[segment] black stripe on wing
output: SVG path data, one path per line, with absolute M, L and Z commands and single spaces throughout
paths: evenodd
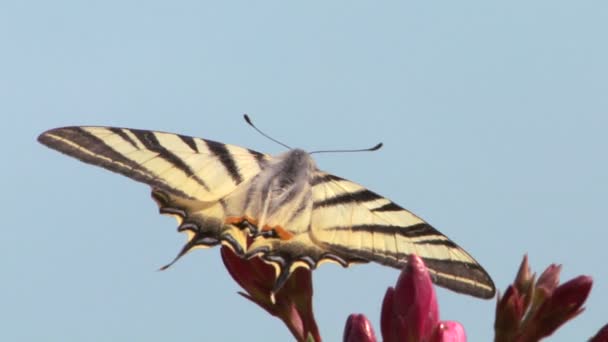
M 154 132 L 150 131 L 132 129 L 130 130 L 148 150 L 158 153 L 158 157 L 162 158 L 183 172 L 189 177 L 195 180 L 200 185 L 207 190 L 209 190 L 208 186 L 201 178 L 196 175 L 189 165 L 184 162 L 179 156 L 164 147 L 158 140 Z
M 238 184 L 243 180 L 233 156 L 227 148 L 225 144 L 220 143 L 213 141 L 205 141 L 209 149 L 219 160 L 228 172 L 235 183 Z
M 80 127 L 66 127 L 48 131 L 42 134 L 38 138 L 39 142 L 49 147 L 76 158 L 86 163 L 93 164 L 124 175 L 128 177 L 155 187 L 164 189 L 176 195 L 186 198 L 191 197 L 183 192 L 168 185 L 162 180 L 141 165 L 126 157 L 122 154 L 116 151 L 103 140 L 88 132 Z M 124 135 L 117 134 L 123 139 L 130 144 L 135 143 L 123 132 Z
M 189 136 L 181 135 L 178 134 L 177 136 L 187 145 L 191 148 L 194 152 L 199 153 L 199 151 L 195 141 L 194 138 Z
M 390 225 L 366 224 L 347 226 L 342 226 L 323 228 L 323 231 L 331 231 L 333 230 L 338 231 L 367 232 L 371 232 L 389 235 L 398 235 L 410 238 L 415 238 L 427 236 L 443 236 L 441 233 L 427 223 L 419 223 L 409 226 L 396 226 Z
M 121 138 L 127 142 L 133 147 L 136 149 L 140 149 L 139 148 L 137 144 L 129 135 L 125 133 L 124 129 L 115 127 L 109 127 L 109 130 L 114 133 L 121 137 Z
M 311 182 L 311 186 L 315 186 L 317 185 L 326 183 L 331 182 L 344 180 L 343 178 L 330 174 L 317 173 L 313 178 Z
M 261 170 L 265 166 L 266 162 L 265 158 L 267 157 L 262 153 L 255 151 L 256 150 L 247 149 L 248 152 L 254 157 L 260 168 Z
M 426 239 L 424 240 L 416 240 L 415 243 L 417 245 L 435 245 L 444 246 L 452 248 L 459 248 L 459 246 L 452 241 L 448 239 Z
M 398 211 L 405 210 L 393 202 L 390 202 L 386 204 L 377 208 L 370 210 L 374 212 L 393 211 Z
M 321 207 L 328 207 L 347 204 L 352 203 L 361 203 L 368 202 L 384 198 L 371 191 L 366 189 L 363 189 L 355 192 L 344 193 L 334 197 L 325 199 L 321 201 L 318 201 L 313 204 L 313 209 Z

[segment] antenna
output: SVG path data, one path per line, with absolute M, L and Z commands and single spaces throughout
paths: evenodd
M 381 142 L 376 145 L 370 148 L 361 149 L 341 150 L 320 150 L 311 152 L 308 154 L 320 153 L 324 153 L 343 152 L 367 152 L 379 150 L 383 145 Z
M 244 114 L 244 120 L 259 133 L 265 137 L 276 143 L 277 143 L 291 150 L 292 148 L 285 144 L 271 137 L 263 132 L 254 125 L 251 120 L 247 114 Z

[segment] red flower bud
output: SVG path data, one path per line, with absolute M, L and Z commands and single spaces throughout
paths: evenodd
M 413 254 L 408 260 L 408 264 L 402 272 L 394 289 L 388 288 L 383 304 L 381 318 L 381 330 L 385 342 L 400 341 L 430 341 L 439 320 L 438 308 L 435 293 L 430 276 L 421 258 Z
M 592 285 L 592 278 L 588 276 L 579 276 L 559 286 L 553 290 L 551 296 L 544 301 L 533 315 L 522 333 L 523 340 L 539 340 L 550 335 L 564 323 L 580 314 L 583 310 L 582 306 L 589 295 Z
M 520 323 L 523 317 L 525 311 L 523 299 L 514 285 L 510 285 L 503 296 L 498 299 L 496 310 L 496 315 L 494 327 L 495 331 L 495 341 L 514 341 L 519 328 Z
M 601 328 L 596 335 L 589 340 L 589 342 L 604 342 L 608 341 L 608 324 L 607 324 Z
M 362 314 L 351 314 L 348 318 L 345 326 L 343 338 L 343 342 L 376 342 L 375 334 L 372 326 L 368 319 Z

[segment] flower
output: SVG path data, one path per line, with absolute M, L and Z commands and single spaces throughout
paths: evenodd
M 385 342 L 420 341 L 436 342 L 447 341 L 466 341 L 463 327 L 458 322 L 439 322 L 439 311 L 435 293 L 429 273 L 421 258 L 415 255 L 411 255 L 406 266 L 400 276 L 395 287 L 389 287 L 384 298 L 381 314 L 381 332 Z
M 553 290 L 551 295 L 544 301 L 532 315 L 530 319 L 530 324 L 526 325 L 526 329 L 522 332 L 523 340 L 528 341 L 537 340 L 549 336 L 562 325 L 578 315 L 584 310 L 582 307 L 587 298 L 592 286 L 592 278 L 588 276 L 579 276 L 559 286 Z
M 362 314 L 351 314 L 348 318 L 345 326 L 343 338 L 343 342 L 376 342 L 375 334 L 372 326 L 368 319 Z
M 525 312 L 524 298 L 520 294 L 517 285 L 510 285 L 503 296 L 498 298 L 494 328 L 496 336 L 501 338 L 500 341 L 514 341 L 519 329 L 520 324 Z
M 495 341 L 537 341 L 554 333 L 559 327 L 579 314 L 583 311 L 582 307 L 590 292 L 593 282 L 591 277 L 582 275 L 567 282 L 559 285 L 559 277 L 561 270 L 561 265 L 551 264 L 541 275 L 535 283 L 534 276 L 529 270 L 527 257 L 525 255 L 513 285 L 509 286 L 503 296 L 499 296 L 496 309 L 495 332 Z
M 303 268 L 297 268 L 280 290 L 276 294 L 272 301 L 272 291 L 275 283 L 276 275 L 274 267 L 258 257 L 247 259 L 241 257 L 228 247 L 222 245 L 221 252 L 222 260 L 233 279 L 247 292 L 239 294 L 264 308 L 268 313 L 281 319 L 298 341 L 321 341 L 312 308 L 312 298 L 313 292 L 311 271 Z

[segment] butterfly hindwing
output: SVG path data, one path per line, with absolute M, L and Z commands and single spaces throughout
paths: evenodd
M 230 247 L 237 255 L 244 255 L 247 248 L 247 232 L 236 226 L 225 223 L 225 207 L 220 201 L 212 202 L 203 202 L 184 199 L 167 193 L 157 189 L 153 189 L 152 196 L 158 206 L 161 214 L 169 215 L 175 217 L 178 223 L 177 231 L 187 234 L 187 242 L 172 262 L 161 268 L 162 269 L 168 268 L 184 255 L 193 249 L 200 248 L 212 247 L 221 243 Z
M 484 298 L 493 297 L 495 290 L 491 278 L 473 258 L 461 248 L 423 220 L 389 200 L 353 182 L 322 172 L 318 172 L 313 179 L 313 206 L 311 232 L 314 241 L 331 251 L 344 255 L 350 255 L 398 268 L 403 268 L 408 255 L 415 253 L 423 259 L 437 284 L 456 291 Z

